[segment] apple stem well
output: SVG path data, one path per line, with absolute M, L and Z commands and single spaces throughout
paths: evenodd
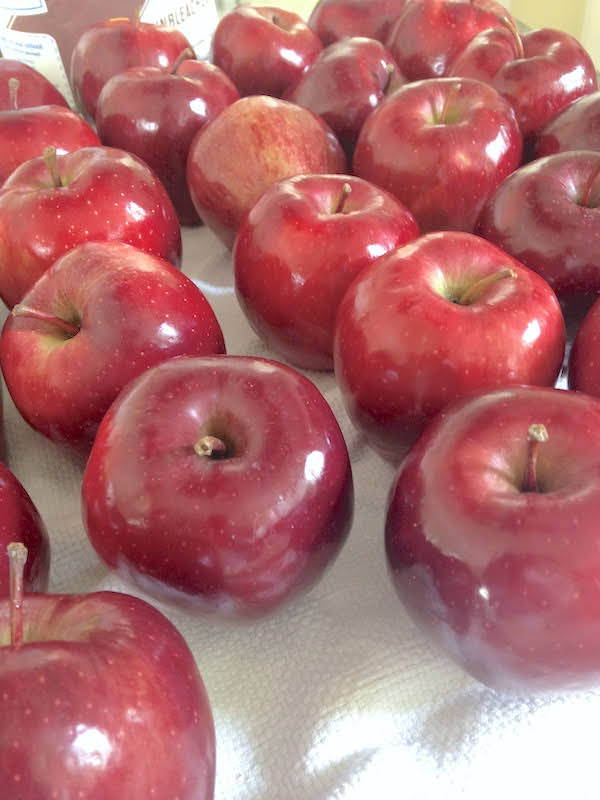
M 229 448 L 224 440 L 216 436 L 210 435 L 204 435 L 194 444 L 194 449 L 197 454 L 204 457 L 209 457 L 214 459 L 225 458 L 229 455 Z
M 195 57 L 194 51 L 188 47 L 181 52 L 174 62 L 171 70 L 171 74 L 176 74 L 179 67 L 185 60 L 192 59 Z
M 76 324 L 70 322 L 61 318 L 20 303 L 15 305 L 11 311 L 11 315 L 17 317 L 27 317 L 46 322 L 53 326 L 57 327 L 71 338 L 77 335 L 81 328 Z
M 9 561 L 10 625 L 11 645 L 18 647 L 23 643 L 23 599 L 24 569 L 28 554 L 27 548 L 20 542 L 10 542 L 7 547 L 7 552 Z
M 592 193 L 596 180 L 600 174 L 600 162 L 599 160 L 593 170 L 590 178 L 586 185 L 584 192 L 581 199 L 581 206 L 586 208 L 595 207 L 595 205 L 590 203 Z
M 527 434 L 527 454 L 526 467 L 522 491 L 525 492 L 540 492 L 537 479 L 537 461 L 539 446 L 540 444 L 548 441 L 548 435 L 546 427 L 542 424 L 534 424 L 529 427 Z
M 18 110 L 18 93 L 20 82 L 17 78 L 13 77 L 8 79 L 9 95 L 9 102 L 11 110 Z
M 518 277 L 516 271 L 511 268 L 504 268 L 484 277 L 471 284 L 465 291 L 460 294 L 455 302 L 461 305 L 468 305 L 477 300 L 481 293 L 490 285 L 500 280 L 511 278 L 515 279 Z
M 343 184 L 335 206 L 332 210 L 332 213 L 345 213 L 345 204 L 348 198 L 351 194 L 352 190 L 351 186 L 349 182 L 345 182 Z

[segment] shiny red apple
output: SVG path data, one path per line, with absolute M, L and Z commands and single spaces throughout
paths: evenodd
M 188 277 L 164 260 L 121 242 L 90 242 L 78 246 L 57 260 L 13 309 L 4 326 L 0 338 L 0 364 L 7 387 L 17 408 L 29 424 L 52 440 L 89 448 L 104 414 L 121 389 L 132 379 L 151 366 L 178 355 L 208 355 L 225 353 L 225 346 L 221 328 L 205 296 Z
M 600 677 L 600 604 L 598 526 L 600 515 L 600 400 L 581 393 L 549 388 L 520 387 L 502 389 L 455 404 L 433 421 L 402 464 L 390 493 L 385 532 L 387 558 L 393 583 L 409 614 L 438 645 L 475 677 L 494 688 L 526 694 L 545 690 L 562 691 L 597 684 Z
M 336 41 L 355 36 L 362 36 L 376 39 L 383 42 L 386 38 L 390 28 L 406 4 L 407 0 L 318 0 L 311 12 L 308 23 L 326 46 Z
M 568 385 L 570 389 L 576 390 L 600 397 L 600 302 L 595 298 L 577 328 L 569 355 L 568 370 Z
M 548 284 L 538 275 L 485 240 L 468 233 L 449 231 L 426 235 L 382 257 L 361 272 L 344 295 L 337 314 L 334 344 L 334 372 L 350 418 L 371 444 L 390 460 L 398 461 L 433 416 L 459 397 L 509 384 L 553 385 L 560 371 L 565 345 L 565 325 L 559 303 Z
M 178 266 L 181 259 L 181 231 L 175 210 L 162 184 L 146 164 L 133 155 L 119 149 L 97 146 L 84 148 L 61 155 L 52 152 L 24 163 L 11 174 L 0 191 L 0 295 L 7 306 L 11 307 L 20 300 L 42 274 L 65 252 L 86 241 L 123 241 L 165 259 Z
M 517 170 L 504 181 L 491 196 L 482 211 L 477 229 L 479 233 L 544 277 L 561 298 L 584 293 L 597 293 L 600 289 L 600 274 L 597 255 L 600 245 L 600 153 L 592 151 L 567 151 L 535 160 Z
M 19 107 L 24 108 L 45 105 L 57 105 L 68 107 L 68 102 L 64 97 L 47 78 L 34 68 L 21 61 L 2 57 L 0 61 L 0 110 L 9 110 L 14 107 L 13 94 L 9 84 L 10 79 L 19 81 Z
M 570 102 L 597 89 L 596 69 L 591 57 L 577 39 L 562 31 L 542 28 L 519 35 L 515 29 L 496 28 L 479 33 L 453 62 L 449 75 L 470 77 L 489 82 L 508 100 L 513 107 L 525 138 L 530 139 Z
M 214 32 L 212 43 L 212 61 L 230 77 L 242 96 L 262 94 L 280 97 L 289 86 L 294 84 L 323 48 L 322 42 L 297 13 L 277 6 L 238 6 L 222 16 Z
M 47 529 L 35 505 L 27 491 L 19 480 L 5 464 L 0 463 L 0 598 L 9 597 L 9 562 L 7 554 L 7 546 L 12 542 L 20 542 L 27 548 L 29 555 L 24 570 L 23 581 L 26 590 L 43 592 L 48 589 L 51 556 L 50 541 Z
M 350 528 L 353 505 L 352 474 L 346 445 L 332 410 L 314 384 L 295 370 L 265 359 L 236 356 L 175 358 L 147 371 L 125 389 L 106 414 L 100 426 L 83 478 L 83 518 L 88 537 L 103 561 L 152 595 L 188 606 L 237 616 L 260 615 L 280 607 L 285 601 L 312 586 L 336 556 Z
M 356 275 L 375 259 L 416 237 L 419 231 L 412 214 L 392 196 L 375 186 L 354 176 L 334 175 L 301 175 L 274 184 L 263 194 L 242 222 L 233 250 L 234 275 L 237 297 L 253 328 L 269 346 L 297 366 L 308 369 L 333 369 L 333 334 L 337 309 L 344 293 Z
M 190 148 L 187 167 L 187 179 L 194 205 L 204 223 L 212 229 L 227 246 L 231 247 L 242 219 L 266 189 L 274 182 L 300 173 L 345 173 L 347 166 L 345 155 L 337 139 L 329 127 L 315 114 L 290 102 L 262 95 L 240 98 L 229 106 L 214 120 L 197 133 Z
M 285 94 L 284 98 L 309 109 L 323 118 L 337 136 L 347 155 L 350 159 L 362 125 L 371 112 L 381 103 L 383 99 L 406 82 L 390 54 L 380 41 L 366 37 L 351 37 L 327 46 Z
M 503 179 L 522 164 L 522 136 L 512 107 L 495 89 L 475 79 L 439 78 L 407 83 L 387 98 L 369 116 L 362 127 L 353 156 L 353 173 L 390 191 L 411 210 L 423 232 L 444 229 L 472 231 L 486 200 Z
M 69 72 L 70 83 L 77 103 L 91 118 L 95 118 L 97 100 L 103 86 L 109 78 L 133 66 L 153 66 L 165 69 L 170 68 L 181 53 L 191 46 L 184 34 L 175 27 L 150 23 L 124 17 L 114 17 L 90 26 L 81 34 L 72 51 Z
M 117 592 L 99 592 L 88 594 L 22 594 L 21 580 L 15 578 L 12 599 L 0 599 L 0 696 L 2 700 L 2 723 L 0 727 L 0 783 L 5 800 L 61 797 L 106 800 L 122 795 L 125 786 L 128 800 L 213 800 L 215 775 L 215 732 L 209 699 L 193 655 L 181 634 L 163 614 L 141 599 Z M 11 547 L 11 562 L 23 559 L 20 548 Z
M 189 149 L 195 134 L 230 104 L 239 98 L 238 91 L 224 72 L 214 65 L 187 57 L 176 63 L 173 69 L 163 69 L 156 67 L 133 67 L 109 79 L 98 97 L 96 115 L 96 127 L 103 144 L 128 151 L 142 158 L 160 179 L 167 190 L 182 224 L 187 225 L 199 224 L 199 218 L 190 198 L 186 176 L 186 166 Z
M 593 150 L 600 151 L 600 91 L 596 91 L 578 98 L 565 107 L 544 126 L 535 137 L 532 144 L 533 157 L 539 158 L 568 150 Z

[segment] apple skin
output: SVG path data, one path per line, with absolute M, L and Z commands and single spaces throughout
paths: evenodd
M 37 282 L 7 318 L 0 337 L 0 363 L 7 387 L 17 408 L 28 423 L 49 438 L 88 451 L 104 414 L 121 389 L 144 370 L 174 356 L 224 354 L 225 344 L 219 322 L 204 295 L 190 279 L 166 261 L 121 242 L 90 242 L 78 246 L 57 260 Z M 68 334 L 51 322 L 16 313 L 24 306 L 74 324 L 76 333 Z
M 529 140 L 561 110 L 576 99 L 597 90 L 596 70 L 591 57 L 576 39 L 563 31 L 542 28 L 519 35 L 505 29 L 497 28 L 480 33 L 473 39 L 454 62 L 449 74 L 462 77 L 469 77 L 489 82 L 506 98 L 513 107 L 525 139 Z
M 581 688 L 600 679 L 600 611 L 598 525 L 600 514 L 600 401 L 585 394 L 550 388 L 520 387 L 502 389 L 455 404 L 433 421 L 402 464 L 390 492 L 385 530 L 387 560 L 394 585 L 411 617 L 468 672 L 493 688 L 524 693 Z M 539 445 L 537 469 L 540 492 L 523 491 L 528 427 L 539 423 L 546 425 L 548 441 Z
M 512 30 L 517 28 L 509 13 L 502 5 L 491 0 L 408 0 L 389 31 L 385 44 L 407 80 L 414 81 L 447 76 L 452 63 L 464 48 L 479 32 L 490 28 L 503 27 Z
M 505 99 L 492 87 L 473 79 L 439 78 L 412 82 L 401 87 L 379 105 L 366 120 L 360 132 L 353 157 L 353 173 L 380 186 L 393 194 L 411 210 L 423 232 L 445 229 L 473 231 L 484 203 L 497 186 L 521 164 L 523 141 L 513 110 Z
M 268 188 L 244 219 L 234 245 L 233 258 L 236 294 L 242 308 L 255 331 L 273 349 L 297 366 L 308 369 L 331 370 L 335 316 L 343 294 L 355 276 L 377 257 L 419 236 L 418 226 L 409 210 L 386 192 L 355 176 L 333 175 L 301 175 L 277 183 Z
M 91 543 L 105 563 L 155 597 L 199 610 L 237 617 L 255 617 L 274 611 L 290 598 L 313 585 L 336 556 L 350 529 L 353 510 L 353 485 L 348 451 L 334 414 L 314 384 L 294 370 L 276 362 L 242 356 L 219 356 L 199 358 L 178 357 L 147 371 L 122 392 L 101 422 L 83 477 L 83 521 Z M 207 436 L 217 436 L 227 447 L 224 458 L 200 454 L 194 448 Z
M 15 169 L 23 163 L 37 156 L 41 156 L 47 146 L 54 146 L 58 155 L 85 147 L 100 145 L 100 140 L 91 126 L 79 115 L 64 106 L 52 105 L 34 107 L 22 107 L 12 110 L 0 111 L 0 186 Z
M 315 114 L 290 102 L 262 95 L 242 98 L 230 105 L 214 120 L 196 134 L 189 151 L 187 167 L 187 179 L 193 203 L 203 222 L 230 248 L 243 218 L 267 187 L 277 181 L 301 173 L 347 173 L 347 159 L 337 139 L 329 127 Z
M 600 303 L 596 298 L 585 314 L 578 327 L 570 350 L 568 366 L 568 385 L 570 389 L 581 391 L 600 398 Z
M 180 223 L 184 225 L 198 225 L 200 221 L 189 194 L 186 176 L 186 166 L 189 149 L 195 134 L 230 104 L 239 98 L 239 93 L 225 73 L 214 65 L 194 59 L 185 59 L 174 72 L 156 67 L 134 67 L 110 78 L 102 89 L 97 102 L 96 123 L 98 133 L 104 145 L 120 148 L 139 156 L 152 168 L 167 190 L 177 212 Z
M 312 10 L 308 20 L 308 25 L 319 37 L 325 46 L 342 39 L 357 36 L 372 38 L 383 42 L 386 38 L 390 28 L 405 6 L 407 0 L 319 0 Z
M 596 91 L 579 98 L 565 107 L 544 126 L 535 137 L 532 145 L 533 157 L 538 158 L 569 150 L 593 150 L 600 151 L 600 91 Z
M 385 458 L 398 462 L 434 415 L 459 397 L 488 390 L 507 384 L 553 385 L 559 375 L 565 347 L 565 322 L 557 299 L 545 280 L 488 242 L 472 234 L 450 231 L 430 233 L 380 258 L 360 273 L 343 296 L 337 315 L 334 343 L 334 372 L 350 419 Z M 470 301 L 462 304 L 459 299 L 474 283 L 507 267 L 512 269 L 517 277 L 505 277 L 478 291 Z
M 125 785 L 128 800 L 174 800 L 212 800 L 214 795 L 215 739 L 213 719 L 208 696 L 193 657 L 185 641 L 169 620 L 145 601 L 117 592 L 99 592 L 86 595 L 25 595 L 23 604 L 24 638 L 22 645 L 10 645 L 9 600 L 0 601 L 0 694 L 3 698 L 3 720 L 0 729 L 0 784 L 6 798 L 84 797 L 88 800 L 104 800 L 121 796 Z
M 307 108 L 322 117 L 336 135 L 350 160 L 360 131 L 368 115 L 381 103 L 383 99 L 406 82 L 390 54 L 380 41 L 365 37 L 351 37 L 327 46 L 284 95 L 285 99 Z
M 483 208 L 477 227 L 477 232 L 543 276 L 563 301 L 577 294 L 600 292 L 600 275 L 598 269 L 597 253 L 600 246 L 600 178 L 599 173 L 600 157 L 597 151 L 568 151 L 536 160 L 519 168 L 502 183 L 491 196 Z
M 5 464 L 0 463 L 0 598 L 9 597 L 9 560 L 7 554 L 7 545 L 12 542 L 21 542 L 26 546 L 29 556 L 25 565 L 23 580 L 25 590 L 32 592 L 44 592 L 48 589 L 51 557 L 50 542 L 47 529 L 34 503 L 22 484 Z
M 47 78 L 31 66 L 17 60 L 0 57 L 0 111 L 11 111 L 14 107 L 9 81 L 12 77 L 19 81 L 18 94 L 18 104 L 20 108 L 54 105 L 68 107 L 68 102 Z
M 242 96 L 255 95 L 268 95 L 280 98 L 286 89 L 295 82 L 323 49 L 321 40 L 298 14 L 278 6 L 237 7 L 224 15 L 214 31 L 212 45 L 212 61 L 229 76 Z
M 131 244 L 180 266 L 182 250 L 181 230 L 174 207 L 159 179 L 141 159 L 120 149 L 98 146 L 82 148 L 56 157 L 60 185 L 56 185 L 44 157 L 36 157 L 18 167 L 8 178 L 0 191 L 0 296 L 9 308 L 16 304 L 53 262 L 70 249 L 86 241 L 118 240 Z
M 192 48 L 184 34 L 177 28 L 149 23 L 122 17 L 116 17 L 92 25 L 81 34 L 72 51 L 70 65 L 70 83 L 78 106 L 94 120 L 97 102 L 100 91 L 109 78 L 134 66 L 153 66 L 168 70 L 184 50 Z

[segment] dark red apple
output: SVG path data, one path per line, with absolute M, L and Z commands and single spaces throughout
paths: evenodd
M 292 11 L 274 6 L 243 6 L 232 9 L 222 17 L 215 30 L 212 43 L 212 62 L 222 69 L 232 80 L 242 96 L 261 94 L 281 97 L 286 89 L 295 82 L 323 49 L 323 45 L 320 39 L 300 16 Z
M 175 210 L 162 184 L 146 164 L 133 155 L 119 149 L 97 146 L 84 148 L 61 155 L 49 153 L 24 163 L 11 174 L 0 191 L 0 295 L 7 306 L 11 307 L 20 300 L 52 263 L 70 249 L 86 241 L 123 241 L 165 259 L 178 266 L 181 259 L 181 231 Z
M 533 157 L 538 158 L 569 150 L 593 150 L 600 151 L 600 91 L 596 91 L 579 98 L 565 107 L 544 126 L 535 137 L 532 146 Z
M 237 297 L 253 328 L 268 345 L 295 365 L 309 369 L 332 369 L 333 332 L 337 308 L 347 287 L 359 272 L 378 257 L 416 237 L 419 233 L 417 224 L 408 209 L 386 192 L 357 177 L 340 175 L 301 175 L 277 183 L 268 188 L 242 222 L 233 250 L 234 273 Z
M 83 478 L 83 517 L 89 539 L 103 561 L 152 595 L 194 608 L 241 616 L 265 614 L 314 584 L 337 554 L 350 528 L 353 505 L 352 477 L 347 448 L 333 412 L 315 385 L 295 370 L 265 359 L 237 356 L 171 359 L 145 372 L 124 390 L 102 420 Z
M 99 145 L 100 141 L 94 130 L 82 117 L 63 105 L 50 104 L 29 107 L 21 104 L 20 84 L 10 81 L 13 92 L 13 107 L 0 111 L 0 186 L 13 171 L 24 162 L 41 155 L 47 147 L 53 146 L 59 155 L 84 147 Z
M 491 196 L 482 211 L 477 230 L 482 235 L 544 277 L 561 298 L 576 294 L 600 292 L 600 274 L 597 255 L 600 245 L 600 153 L 591 151 L 568 151 L 542 158 L 523 166 L 507 178 Z
M 14 109 L 13 92 L 10 87 L 10 80 L 17 80 L 19 84 L 19 107 L 23 108 L 47 105 L 56 105 L 68 107 L 68 102 L 55 86 L 43 75 L 32 67 L 19 60 L 0 57 L 0 110 L 4 111 Z
M 568 369 L 568 385 L 570 389 L 576 390 L 600 397 L 600 302 L 596 298 L 588 310 L 577 328 L 569 356 Z
M 22 594 L 22 580 L 14 578 L 12 600 L 0 599 L 0 695 L 2 702 L 0 782 L 5 800 L 63 797 L 107 800 L 126 793 L 128 800 L 213 800 L 215 775 L 215 734 L 211 709 L 206 690 L 192 654 L 181 634 L 163 614 L 141 599 L 113 591 L 78 595 Z M 13 543 L 10 554 L 13 568 L 26 557 L 26 550 Z
M 205 296 L 189 278 L 164 260 L 121 242 L 91 242 L 77 246 L 56 261 L 12 310 L 0 335 L 0 364 L 7 387 L 18 410 L 30 425 L 51 439 L 89 449 L 103 415 L 122 388 L 147 368 L 174 356 L 223 354 L 225 346 L 221 328 Z
M 104 86 L 97 100 L 96 121 L 97 130 L 103 144 L 128 151 L 140 157 L 152 168 L 167 190 L 176 210 L 181 224 L 188 225 L 199 224 L 200 220 L 191 200 L 186 179 L 186 166 L 189 149 L 195 134 L 230 104 L 239 98 L 238 91 L 223 71 L 208 62 L 203 62 L 187 57 L 170 70 L 156 67 L 134 67 L 110 78 Z
M 309 109 L 323 118 L 336 135 L 347 155 L 351 158 L 358 135 L 365 120 L 383 99 L 406 82 L 385 46 L 377 40 L 364 37 L 351 37 L 327 46 L 285 94 L 284 98 Z
M 577 98 L 595 91 L 597 87 L 596 69 L 591 57 L 575 38 L 562 31 L 545 28 L 519 34 L 506 28 L 495 28 L 478 34 L 453 62 L 449 74 L 462 77 L 469 77 L 490 82 L 513 106 L 525 139 L 530 139 L 562 109 Z
M 30 496 L 20 481 L 5 464 L 0 463 L 0 602 L 9 595 L 9 564 L 6 547 L 12 542 L 20 542 L 27 548 L 29 555 L 24 571 L 24 586 L 26 590 L 44 592 L 48 589 L 51 555 L 49 535 L 43 520 Z
M 309 17 L 308 23 L 325 45 L 347 38 L 357 36 L 362 36 L 376 39 L 383 42 L 387 36 L 390 28 L 406 4 L 407 0 L 318 0 Z
M 393 93 L 372 112 L 361 129 L 353 157 L 353 173 L 389 191 L 410 208 L 423 232 L 442 229 L 473 231 L 484 203 L 503 179 L 521 164 L 522 138 L 512 107 L 496 90 L 484 83 L 472 79 L 440 78 L 408 83 Z
M 133 66 L 153 66 L 165 69 L 170 68 L 182 52 L 191 46 L 184 34 L 174 27 L 149 23 L 125 17 L 115 17 L 92 25 L 81 34 L 72 51 L 69 72 L 70 82 L 77 103 L 91 118 L 95 118 L 97 100 L 103 86 L 109 78 Z
M 404 6 L 389 31 L 385 43 L 403 74 L 411 81 L 433 78 L 445 77 L 457 56 L 480 31 L 498 27 L 516 30 L 516 24 L 504 6 L 493 0 L 405 0 Z
M 449 231 L 428 234 L 380 258 L 361 272 L 344 295 L 337 314 L 334 345 L 335 376 L 352 422 L 387 459 L 398 461 L 433 416 L 459 397 L 509 384 L 553 385 L 560 371 L 565 345 L 565 324 L 557 298 L 543 278 L 485 240 L 467 233 Z
M 190 148 L 187 167 L 187 178 L 193 202 L 203 222 L 212 229 L 227 246 L 231 247 L 242 219 L 266 189 L 276 181 L 301 173 L 346 173 L 347 167 L 346 158 L 337 139 L 329 127 L 315 114 L 290 102 L 262 95 L 242 98 L 230 105 L 214 120 L 197 133 Z
M 561 691 L 597 684 L 600 677 L 600 601 L 598 531 L 600 512 L 600 400 L 584 394 L 551 388 L 518 387 L 502 389 L 458 403 L 435 419 L 403 462 L 390 493 L 385 534 L 387 558 L 394 585 L 408 612 L 427 634 L 472 675 L 494 688 L 528 694 L 537 691 Z

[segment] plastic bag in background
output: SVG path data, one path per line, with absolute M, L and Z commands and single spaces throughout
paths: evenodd
M 74 100 L 68 78 L 71 53 L 81 34 L 91 25 L 113 17 L 133 17 L 138 13 L 141 21 L 161 24 L 179 28 L 189 40 L 200 60 L 208 57 L 213 32 L 218 20 L 218 15 L 215 0 L 103 0 L 43 0 L 0 0 L 0 49 L 4 57 L 23 61 L 45 75 L 74 107 Z

